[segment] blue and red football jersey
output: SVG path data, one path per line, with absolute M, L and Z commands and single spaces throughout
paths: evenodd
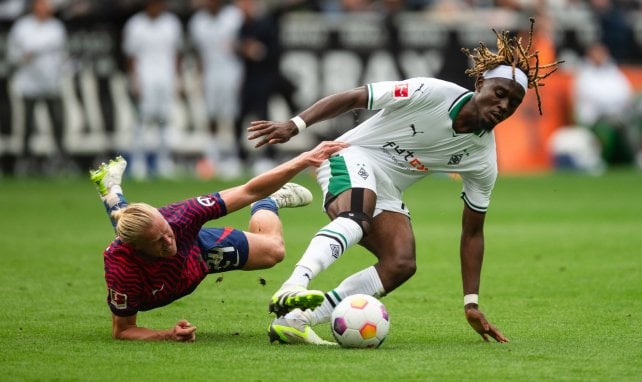
M 208 274 L 208 266 L 202 255 L 198 242 L 199 231 L 206 222 L 224 216 L 227 212 L 225 204 L 218 193 L 214 193 L 189 199 L 160 208 L 160 212 L 168 222 L 176 237 L 177 254 L 170 258 L 153 257 L 137 252 L 131 244 L 121 242 L 117 237 L 104 252 L 104 260 L 105 278 L 108 290 L 107 303 L 114 314 L 120 316 L 130 316 L 140 311 L 145 311 L 166 305 L 192 292 Z

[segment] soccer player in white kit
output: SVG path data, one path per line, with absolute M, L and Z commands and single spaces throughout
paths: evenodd
M 138 103 L 139 122 L 134 126 L 131 150 L 132 173 L 135 177 L 142 178 L 147 176 L 147 154 L 156 154 L 158 170 L 161 176 L 171 177 L 173 173 L 173 161 L 171 157 L 169 122 L 175 103 L 177 90 L 178 66 L 182 44 L 182 25 L 177 16 L 165 10 L 165 0 L 147 0 L 144 10 L 131 17 L 124 26 L 123 51 L 127 57 L 131 91 Z M 152 124 L 157 124 L 159 128 L 159 144 L 154 153 L 148 152 L 145 136 L 145 128 Z
M 326 161 L 317 171 L 317 177 L 324 193 L 324 207 L 332 221 L 317 232 L 290 277 L 272 297 L 269 310 L 277 314 L 268 331 L 270 340 L 286 343 L 330 344 L 311 330 L 313 325 L 329 321 L 333 309 L 344 297 L 358 293 L 381 297 L 398 287 L 416 272 L 415 241 L 408 210 L 402 199 L 404 190 L 431 173 L 457 173 L 464 180 L 461 197 L 464 201 L 460 250 L 465 315 L 470 325 L 485 341 L 491 337 L 500 343 L 509 341 L 495 326 L 488 322 L 477 305 L 484 248 L 484 220 L 497 174 L 497 163 L 493 127 L 513 114 L 522 101 L 528 88 L 537 88 L 539 82 L 557 69 L 558 62 L 548 65 L 539 65 L 536 53 L 529 53 L 531 45 L 523 49 L 520 41 L 504 32 L 498 35 L 498 53 L 493 53 L 482 44 L 473 53 L 464 49 L 475 65 L 465 73 L 476 77 L 474 93 L 453 83 L 431 78 L 414 78 L 402 81 L 375 83 L 325 97 L 287 122 L 257 121 L 251 123 L 249 139 L 261 138 L 256 145 L 282 143 L 314 123 L 334 117 L 359 107 L 380 112 L 336 139 L 351 145 Z M 370 251 L 379 259 L 376 264 L 348 277 L 335 288 L 327 293 L 307 289 L 309 282 L 341 256 L 347 248 L 359 243 Z
M 67 48 L 67 35 L 63 22 L 53 17 L 53 7 L 50 0 L 35 0 L 32 5 L 32 13 L 24 16 L 16 21 L 11 28 L 8 36 L 7 47 L 7 54 L 9 62 L 17 67 L 12 80 L 14 90 L 24 103 L 24 116 L 23 157 L 17 163 L 16 173 L 28 173 L 36 169 L 35 156 L 30 145 L 30 139 L 36 128 L 35 105 L 42 101 L 46 105 L 51 122 L 53 136 L 57 151 L 56 155 L 59 161 L 58 165 L 66 165 L 69 159 L 64 144 L 64 124 L 61 81 L 67 73 L 65 71 L 68 57 Z
M 243 65 L 235 50 L 238 40 L 239 31 L 243 22 L 243 14 L 239 8 L 231 4 L 224 4 L 223 0 L 206 0 L 204 8 L 198 11 L 193 15 L 188 24 L 189 37 L 199 55 L 203 78 L 202 85 L 210 132 L 210 138 L 207 145 L 206 156 L 207 164 L 217 172 L 224 177 L 235 177 L 242 171 L 240 159 L 236 158 L 236 150 L 225 150 L 221 152 L 226 147 L 220 143 L 221 135 L 220 130 L 229 129 L 229 136 L 233 137 L 234 122 L 239 112 L 239 94 L 243 73 Z

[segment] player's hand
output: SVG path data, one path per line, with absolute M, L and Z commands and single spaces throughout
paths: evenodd
M 333 154 L 349 146 L 348 144 L 343 142 L 337 141 L 323 141 L 311 150 L 300 154 L 300 158 L 306 161 L 309 166 L 319 167 L 323 161 L 327 159 Z
M 504 343 L 509 341 L 495 326 L 488 322 L 482 312 L 476 307 L 466 307 L 465 310 L 466 318 L 471 327 L 478 333 L 479 333 L 484 340 L 488 342 L 490 337 L 494 338 L 498 342 Z
M 186 342 L 194 342 L 196 336 L 195 332 L 197 328 L 189 323 L 187 320 L 181 320 L 173 327 L 171 335 L 173 340 L 177 341 Z
M 266 144 L 272 144 L 285 143 L 292 137 L 299 133 L 296 125 L 291 121 L 281 122 L 267 121 L 261 120 L 259 121 L 252 121 L 247 130 L 249 134 L 248 136 L 248 140 L 253 140 L 259 138 L 263 138 L 256 142 L 255 147 L 256 148 L 260 147 Z

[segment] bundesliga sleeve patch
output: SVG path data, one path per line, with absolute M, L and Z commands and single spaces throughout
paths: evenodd
M 393 93 L 394 98 L 407 98 L 409 94 L 409 87 L 408 83 L 403 82 L 405 83 L 400 83 L 395 85 Z
M 127 295 L 123 293 L 118 292 L 112 289 L 109 289 L 110 301 L 111 305 L 118 309 L 126 309 L 127 307 Z

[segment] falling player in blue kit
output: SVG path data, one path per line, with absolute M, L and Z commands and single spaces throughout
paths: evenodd
M 325 210 L 332 221 L 316 233 L 290 277 L 272 297 L 268 309 L 278 315 L 269 328 L 270 341 L 326 344 L 313 330 L 311 326 L 328 321 L 335 306 L 346 296 L 359 293 L 381 297 L 392 291 L 409 279 L 416 271 L 415 239 L 408 209 L 403 200 L 403 191 L 432 173 L 455 173 L 461 177 L 463 206 L 460 253 L 465 315 L 469 324 L 485 340 L 492 338 L 502 343 L 509 340 L 488 321 L 477 305 L 484 248 L 484 222 L 498 171 L 493 128 L 516 112 L 529 88 L 535 89 L 539 103 L 539 82 L 557 69 L 559 62 L 540 66 L 537 52 L 531 53 L 532 23 L 529 44 L 524 48 L 520 38 L 511 36 L 508 32 L 497 33 L 498 52 L 491 52 L 483 43 L 473 51 L 463 50 L 475 64 L 465 72 L 476 79 L 474 92 L 453 83 L 433 78 L 413 78 L 402 81 L 378 82 L 325 97 L 287 122 L 253 121 L 248 129 L 250 139 L 257 140 L 256 147 L 285 142 L 311 125 L 359 108 L 380 111 L 373 116 L 336 139 L 351 145 L 324 162 L 317 171 L 317 178 L 323 192 Z M 309 282 L 333 263 L 350 247 L 359 243 L 373 253 L 378 260 L 376 264 L 350 276 L 328 293 L 308 289 Z
M 285 254 L 282 229 L 278 214 L 279 208 L 304 206 L 311 202 L 313 196 L 306 188 L 287 181 L 309 166 L 317 166 L 335 152 L 348 146 L 339 142 L 324 142 L 313 149 L 239 186 L 177 202 L 157 209 L 145 203 L 128 204 L 122 192 L 121 179 L 127 163 L 121 156 L 90 172 L 90 177 L 98 189 L 118 237 L 104 251 L 105 278 L 107 286 L 107 303 L 112 313 L 112 335 L 117 339 L 194 341 L 196 328 L 186 320 L 180 320 L 169 330 L 155 330 L 136 325 L 138 311 L 145 311 L 166 305 L 192 292 L 208 274 L 233 270 L 251 270 L 269 268 L 282 260 Z M 231 228 L 208 228 L 202 226 L 208 221 L 218 218 L 252 204 L 249 233 Z

